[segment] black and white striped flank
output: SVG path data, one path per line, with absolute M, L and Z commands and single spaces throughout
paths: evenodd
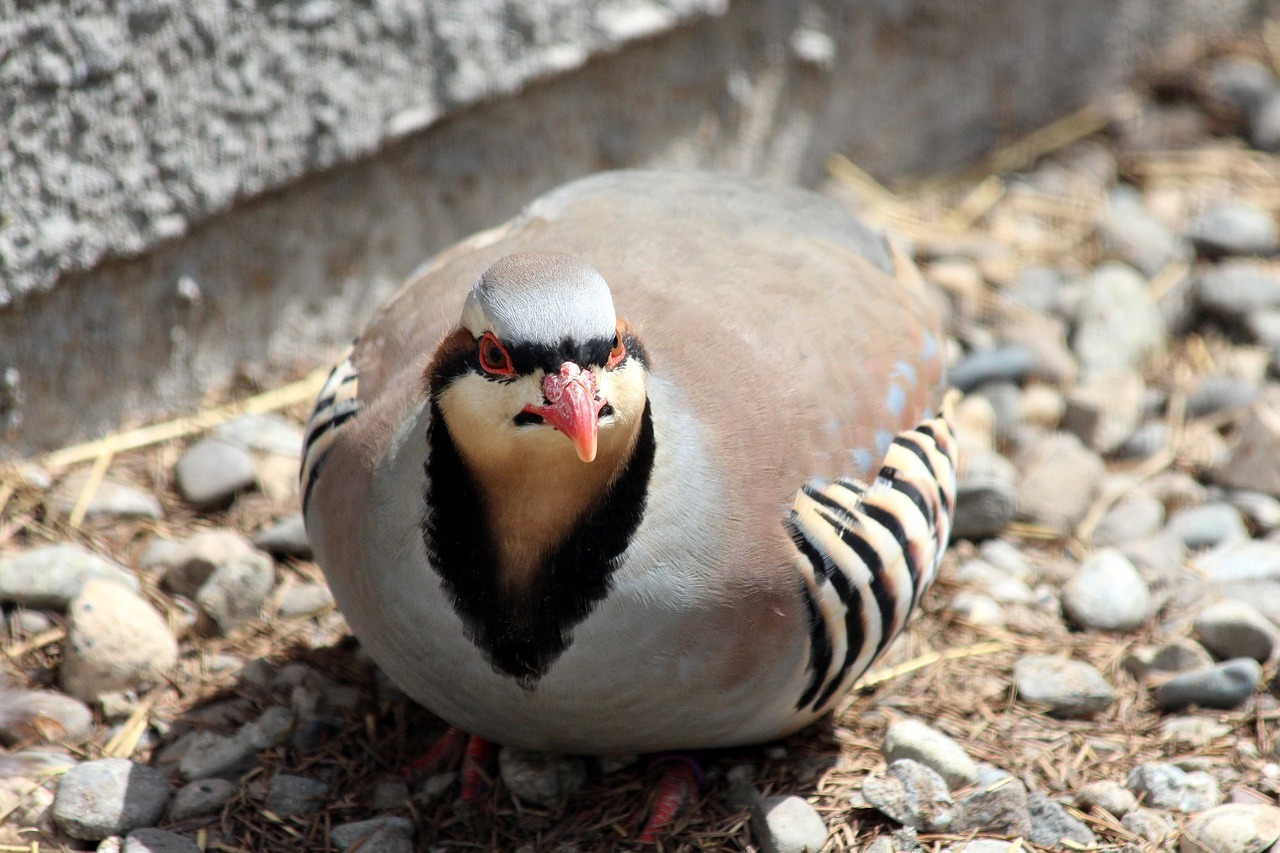
M 337 428 L 358 413 L 358 375 L 351 359 L 352 352 L 350 348 L 330 373 L 318 395 L 316 403 L 306 425 L 300 473 L 300 493 L 302 497 L 302 509 L 305 514 L 313 488 L 326 455 L 334 439 Z

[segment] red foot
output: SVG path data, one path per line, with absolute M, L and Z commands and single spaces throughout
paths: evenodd
M 438 773 L 452 765 L 462 753 L 468 735 L 457 727 L 451 726 L 425 753 L 405 766 L 401 772 L 406 776 Z
M 657 782 L 653 808 L 648 821 L 636 839 L 643 844 L 654 844 L 666 831 L 682 807 L 692 800 L 698 788 L 700 772 L 694 760 L 688 756 L 675 755 L 662 757 L 654 762 L 663 766 L 663 774 Z
M 460 801 L 467 806 L 475 805 L 482 799 L 489 786 L 489 779 L 484 769 L 491 763 L 494 753 L 494 744 L 478 736 L 471 736 L 467 744 L 460 775 Z

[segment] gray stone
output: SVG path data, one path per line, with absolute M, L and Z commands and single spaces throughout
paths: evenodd
M 276 775 L 270 782 L 263 805 L 265 809 L 280 817 L 305 816 L 318 811 L 324 804 L 329 795 L 330 785 L 308 777 L 281 773 Z
M 1120 818 L 1137 808 L 1137 800 L 1133 793 L 1118 782 L 1111 780 L 1099 780 L 1085 785 L 1077 792 L 1075 802 L 1080 809 L 1087 812 L 1095 806 L 1104 810 L 1116 818 Z
M 1156 705 L 1163 710 L 1178 710 L 1192 705 L 1205 708 L 1228 710 L 1238 707 L 1253 693 L 1261 679 L 1261 669 L 1257 661 L 1250 658 L 1235 658 L 1205 669 L 1184 673 L 1173 677 L 1157 685 L 1151 693 Z
M 1170 817 L 1157 810 L 1145 808 L 1138 808 L 1125 815 L 1121 820 L 1122 826 L 1126 829 L 1153 844 L 1160 845 L 1175 831 L 1176 826 Z
M 979 832 L 977 833 L 1025 837 L 1030 835 L 1032 827 L 1025 786 L 1020 781 L 1011 778 L 1007 781 L 975 792 L 957 802 L 955 808 L 955 817 L 951 824 L 951 831 L 956 833 Z
M 1268 95 L 1251 115 L 1249 125 L 1249 138 L 1255 148 L 1271 152 L 1280 151 L 1280 93 L 1273 92 Z
M 1233 376 L 1217 375 L 1207 375 L 1200 380 L 1187 396 L 1186 403 L 1186 416 L 1192 418 L 1202 417 L 1221 412 L 1241 408 L 1250 404 L 1259 398 L 1261 389 L 1257 381 Z
M 954 814 L 947 784 L 941 775 L 926 765 L 907 758 L 891 761 L 884 774 L 868 776 L 863 782 L 862 794 L 866 801 L 882 813 L 901 824 L 929 832 L 944 832 L 951 824 Z
M 1180 853 L 1266 853 L 1280 838 L 1280 808 L 1262 803 L 1239 803 L 1218 806 L 1196 815 L 1184 826 L 1179 848 Z
M 998 534 L 1014 516 L 1017 501 L 1016 468 L 1000 454 L 988 450 L 967 455 L 957 490 L 952 535 L 957 539 L 977 539 Z
M 813 807 L 803 798 L 796 796 L 778 796 L 761 799 L 752 810 L 751 819 L 753 834 L 763 853 L 818 853 L 826 843 L 828 832 L 826 825 Z
M 1059 432 L 1048 436 L 1036 446 L 1019 454 L 1019 465 L 1024 475 L 1018 489 L 1017 515 L 1064 534 L 1081 519 L 1091 504 L 1104 473 L 1104 464 L 1097 454 L 1083 446 L 1075 436 Z
M 180 549 L 166 549 L 173 564 L 164 577 L 164 585 L 174 592 L 194 598 L 207 625 L 223 633 L 257 616 L 274 583 L 274 565 L 270 557 L 254 548 L 239 534 L 229 530 L 207 530 L 193 535 L 182 544 Z
M 153 494 L 110 479 L 103 479 L 95 489 L 86 506 L 85 518 L 144 518 L 159 519 L 164 515 L 159 500 Z M 54 497 L 58 511 L 69 516 L 78 502 L 89 475 L 89 471 L 78 471 L 70 474 L 60 483 Z
M 58 544 L 39 547 L 0 559 L 0 600 L 39 609 L 62 610 L 80 593 L 84 584 L 91 579 L 110 580 L 133 590 L 139 590 L 138 580 L 131 572 L 74 544 Z
M 1101 548 L 1118 545 L 1147 537 L 1161 529 L 1165 519 L 1165 509 L 1163 503 L 1152 495 L 1141 493 L 1130 493 L 1115 503 L 1102 518 L 1094 530 L 1092 540 L 1095 547 Z
M 1072 343 L 1083 375 L 1088 377 L 1116 370 L 1140 369 L 1148 357 L 1164 344 L 1166 335 L 1163 317 L 1147 295 L 1145 281 L 1131 267 L 1117 263 L 1104 263 L 1096 268 L 1088 281 Z
M 1178 638 L 1162 645 L 1138 647 L 1124 659 L 1123 666 L 1138 682 L 1145 682 L 1153 677 L 1157 677 L 1202 669 L 1213 665 L 1213 659 L 1203 647 L 1189 638 Z
M 1026 557 L 1019 548 L 1002 539 L 988 539 L 979 546 L 979 553 L 982 559 L 1003 572 L 1010 577 L 1028 583 L 1033 580 L 1035 574 Z
M 1223 723 L 1198 717 L 1187 716 L 1179 717 L 1167 717 L 1161 724 L 1161 736 L 1173 743 L 1183 744 L 1199 747 L 1207 746 L 1215 740 L 1231 733 L 1231 727 Z
M 1030 603 L 1034 597 L 1031 590 L 1024 581 L 1001 570 L 982 559 L 972 559 L 961 564 L 953 575 L 954 581 L 979 590 L 998 602 L 1013 603 Z
M 1212 547 L 1229 542 L 1244 541 L 1250 538 L 1239 511 L 1229 504 L 1214 502 L 1176 512 L 1169 520 L 1168 527 L 1172 533 L 1180 538 L 1188 549 L 1194 550 Z
M 280 519 L 255 533 L 252 540 L 254 546 L 278 558 L 289 558 L 312 559 L 312 551 L 302 515 L 298 512 Z
M 168 817 L 170 821 L 178 823 L 195 818 L 204 817 L 220 813 L 238 794 L 238 786 L 229 780 L 213 778 L 205 778 L 190 782 L 178 790 L 169 806 Z
M 537 805 L 553 805 L 561 803 L 578 790 L 586 780 L 586 764 L 580 757 L 555 755 L 503 746 L 499 752 L 498 761 L 501 778 L 509 791 L 523 801 Z
M 1227 255 L 1264 255 L 1272 253 L 1280 246 L 1275 223 L 1269 212 L 1237 200 L 1228 200 L 1219 203 L 1193 218 L 1186 228 L 1185 236 L 1192 242 L 1198 252 L 1209 257 L 1219 257 Z
M 1280 410 L 1272 405 L 1259 404 L 1250 413 L 1240 430 L 1240 437 L 1227 459 L 1215 473 L 1215 482 L 1228 487 L 1261 492 L 1273 495 L 1280 495 Z
M 1242 601 L 1225 600 L 1214 603 L 1203 610 L 1196 616 L 1193 624 L 1196 632 L 1204 646 L 1220 658 L 1248 657 L 1263 663 L 1270 659 L 1280 638 L 1280 630 L 1252 606 Z
M 1001 291 L 1004 296 L 1038 314 L 1049 314 L 1058 313 L 1061 291 L 1067 277 L 1060 270 L 1036 264 L 1022 268 L 1011 284 Z
M 1212 580 L 1219 583 L 1236 583 L 1254 581 L 1280 581 L 1280 543 L 1261 540 L 1231 543 L 1198 556 L 1195 561 L 1196 566 Z
M 250 452 L 236 445 L 210 438 L 205 438 L 195 443 L 182 454 L 175 468 L 175 480 L 178 491 L 186 501 L 198 510 L 216 510 L 228 507 L 238 493 L 252 487 L 256 481 L 255 462 Z
M 247 413 L 218 425 L 211 431 L 211 437 L 244 449 L 295 457 L 301 457 L 303 440 L 303 430 L 291 420 L 275 413 Z
M 383 811 L 401 807 L 410 801 L 411 796 L 408 784 L 403 779 L 384 779 L 375 786 L 370 806 L 376 811 Z
M 1142 420 L 1145 407 L 1145 387 L 1141 376 L 1132 371 L 1119 370 L 1095 374 L 1085 379 L 1068 394 L 1062 422 L 1063 429 L 1076 435 L 1087 446 L 1100 453 L 1111 453 L 1122 445 L 1132 434 Z
M 1236 508 L 1260 533 L 1265 534 L 1280 528 L 1280 500 L 1273 496 L 1261 492 L 1245 490 L 1227 490 L 1223 497 L 1225 501 Z
M 1014 678 L 1019 698 L 1027 702 L 1047 705 L 1052 715 L 1064 717 L 1084 717 L 1107 708 L 1116 698 L 1115 692 L 1098 671 L 1087 664 L 1055 656 L 1034 655 L 1020 658 L 1014 665 Z
M 152 828 L 144 828 L 131 831 L 123 842 L 122 853 L 202 853 L 201 847 L 188 837 L 171 831 Z
M 1090 847 L 1096 844 L 1094 833 L 1081 821 L 1067 813 L 1062 806 L 1038 790 L 1027 793 L 1026 801 L 1031 821 L 1031 830 L 1027 838 L 1033 843 L 1053 849 L 1064 849 L 1068 846 L 1064 842 L 1086 847 Z
M 448 771 L 430 775 L 423 782 L 414 796 L 414 802 L 424 807 L 436 802 L 442 795 L 454 785 L 458 778 L 458 772 Z
M 1036 365 L 1034 354 L 1023 347 L 1006 345 L 989 350 L 976 351 L 968 354 L 951 369 L 948 378 L 953 386 L 967 392 L 987 383 L 1000 380 L 1019 382 L 1033 371 Z
M 291 618 L 308 616 L 330 608 L 334 605 L 332 594 L 325 584 L 313 582 L 307 582 L 287 587 L 280 599 L 278 612 L 281 617 Z
M 946 606 L 948 611 L 972 625 L 1000 626 L 1004 624 L 1004 610 L 996 600 L 985 594 L 963 591 L 952 597 Z
M 200 780 L 212 778 L 235 779 L 256 764 L 258 748 L 245 737 L 238 735 L 224 735 L 209 731 L 201 731 L 194 735 L 189 746 L 178 762 L 178 770 L 182 778 L 190 780 Z
M 177 641 L 164 618 L 143 598 L 132 590 L 113 581 L 91 580 L 86 583 L 68 608 L 67 634 L 60 671 L 62 688 L 73 696 L 92 702 L 113 691 L 138 690 L 159 682 L 177 663 L 178 651 Z
M 416 831 L 415 825 L 408 818 L 397 816 L 380 816 L 375 818 L 335 825 L 330 834 L 330 840 L 340 850 L 352 849 L 396 853 L 402 850 L 408 853 L 413 850 L 412 839 Z
M 1074 382 L 1079 373 L 1079 367 L 1075 356 L 1067 343 L 1067 327 L 1065 322 L 1055 317 L 1018 312 L 1005 314 L 997 319 L 996 332 L 1002 343 L 1001 348 L 1012 347 L 1020 348 L 1031 354 L 1034 363 L 1030 373 L 1049 382 L 1068 386 Z
M 1086 560 L 1075 574 L 1062 586 L 1062 608 L 1067 617 L 1080 626 L 1094 630 L 1124 631 L 1133 630 L 1143 625 L 1151 613 L 1151 598 L 1146 584 L 1131 561 L 1116 549 L 1102 549 Z
M 1276 88 L 1276 77 L 1266 65 L 1250 57 L 1235 55 L 1227 55 L 1213 60 L 1207 69 L 1206 84 L 1209 94 L 1222 102 L 1238 109 L 1247 115 L 1255 113 Z
M 994 381 L 983 384 L 974 392 L 982 397 L 988 402 L 995 417 L 994 424 L 994 437 L 997 444 L 1005 444 L 1012 440 L 1020 423 L 1021 413 L 1021 388 L 1011 381 Z
M 11 610 L 6 621 L 12 635 L 16 640 L 36 635 L 53 627 L 54 623 L 47 613 L 37 610 L 30 610 L 20 606 Z
M 0 681 L 0 743 L 11 744 L 18 742 L 50 741 L 76 744 L 86 740 L 93 732 L 93 714 L 83 702 L 59 692 L 46 690 L 24 690 L 9 686 Z
M 1098 215 L 1097 226 L 1104 248 L 1107 252 L 1149 277 L 1153 276 L 1174 261 L 1190 259 L 1193 254 L 1191 245 L 1148 211 L 1140 196 L 1132 187 L 1122 185 L 1114 187 L 1108 194 L 1107 202 Z
M 1169 432 L 1168 425 L 1162 421 L 1146 421 L 1138 426 L 1122 444 L 1114 450 L 1114 457 L 1121 459 L 1139 459 L 1151 457 L 1166 447 L 1169 442 Z
M 1153 763 L 1143 763 L 1130 771 L 1126 784 L 1144 806 L 1157 809 L 1173 810 L 1188 813 L 1196 813 L 1211 808 L 1221 802 L 1222 795 L 1217 782 L 1209 773 L 1202 771 L 1187 772 L 1171 764 Z
M 110 758 L 80 763 L 60 777 L 52 808 L 53 820 L 60 830 L 73 838 L 94 841 L 129 832 L 133 829 L 152 826 L 159 818 L 169 799 L 171 788 L 162 775 L 149 767 L 125 759 Z
M 1233 324 L 1244 325 L 1249 316 L 1266 309 L 1280 307 L 1280 279 L 1268 264 L 1256 260 L 1232 259 L 1204 269 L 1196 283 L 1196 297 L 1201 309 Z

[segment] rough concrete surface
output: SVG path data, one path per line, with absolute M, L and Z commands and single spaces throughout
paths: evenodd
M 596 169 L 632 165 L 718 168 L 813 184 L 837 149 L 877 174 L 939 170 L 962 162 L 1105 91 L 1152 48 L 1184 32 L 1239 27 L 1259 19 L 1265 0 L 1047 0 L 1041 3 L 929 0 L 652 0 L 428 3 L 386 0 L 371 3 L 125 0 L 0 2 L 0 432 L 11 450 L 27 452 L 103 432 L 122 421 L 188 407 L 207 389 L 240 371 L 267 382 L 318 358 L 355 334 L 371 306 L 429 254 L 477 228 L 496 223 L 552 184 Z

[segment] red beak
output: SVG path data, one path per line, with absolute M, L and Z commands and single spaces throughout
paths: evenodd
M 528 405 L 523 411 L 541 416 L 546 422 L 563 433 L 572 441 L 580 459 L 584 462 L 593 462 L 597 451 L 597 428 L 599 413 L 606 403 L 598 397 L 595 376 L 588 370 L 583 370 L 576 363 L 565 361 L 557 374 L 547 374 L 543 381 L 543 394 L 549 405 Z

